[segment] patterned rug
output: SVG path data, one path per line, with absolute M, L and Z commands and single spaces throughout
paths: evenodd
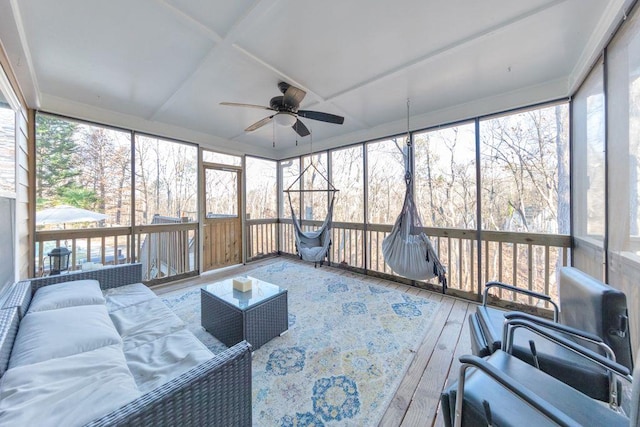
M 377 425 L 401 381 L 429 327 L 438 303 L 380 286 L 365 277 L 354 278 L 336 274 L 327 268 L 316 268 L 305 264 L 283 261 L 255 269 L 246 274 L 288 289 L 289 329 L 287 333 L 268 342 L 254 353 L 252 362 L 253 378 L 253 424 L 261 426 L 361 426 Z M 196 287 L 161 295 L 166 304 L 189 325 L 189 329 L 215 353 L 227 348 L 200 327 L 200 289 Z

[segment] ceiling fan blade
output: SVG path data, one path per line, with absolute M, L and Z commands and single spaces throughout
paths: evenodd
M 344 124 L 344 117 L 322 112 L 306 110 L 300 110 L 297 112 L 298 116 L 310 119 L 332 123 L 337 124 Z
M 306 136 L 310 135 L 310 132 L 306 126 L 299 120 L 297 120 L 292 126 L 292 127 L 296 133 L 302 137 L 306 137 Z
M 286 91 L 284 92 L 283 101 L 284 104 L 293 106 L 297 108 L 306 95 L 305 91 L 294 86 L 289 85 Z
M 270 107 L 262 106 L 258 105 L 241 103 L 225 102 L 220 102 L 220 105 L 228 106 L 241 107 L 245 107 L 261 109 L 266 110 L 271 110 L 276 111 Z
M 246 132 L 250 132 L 256 130 L 270 122 L 274 116 L 273 114 L 272 116 L 266 117 L 263 119 L 253 124 L 245 129 Z

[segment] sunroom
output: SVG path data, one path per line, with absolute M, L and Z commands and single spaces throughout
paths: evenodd
M 635 1 L 556 1 L 435 4 L 419 1 L 335 4 L 282 1 L 226 2 L 57 3 L 6 1 L 0 19 L 0 174 L 0 209 L 6 220 L 1 227 L 0 285 L 4 290 L 24 279 L 141 263 L 141 281 L 160 294 L 279 262 L 314 268 L 310 277 L 335 274 L 397 284 L 413 295 L 445 292 L 441 281 L 409 279 L 394 271 L 385 260 L 382 247 L 404 205 L 407 174 L 424 230 L 446 271 L 446 295 L 464 300 L 470 314 L 482 297 L 485 283 L 495 280 L 558 299 L 559 270 L 569 265 L 625 293 L 629 312 L 628 327 L 632 349 L 640 346 L 640 292 L 635 279 L 640 276 L 640 165 L 640 13 Z M 317 229 L 331 213 L 330 246 L 322 266 L 298 262 L 293 212 L 305 230 Z M 491 304 L 550 317 L 552 304 L 509 292 L 498 292 Z M 462 320 L 449 359 L 469 351 L 466 320 Z M 295 107 L 279 108 L 288 87 L 298 88 Z M 401 425 L 396 412 L 382 411 L 374 423 Z M 457 366 L 449 361 L 444 379 L 455 379 Z M 434 402 L 428 424 L 441 422 Z M 408 398 L 420 407 L 417 382 Z M 412 423 L 410 404 L 404 405 L 405 426 Z M 421 376 L 440 365 L 423 365 Z

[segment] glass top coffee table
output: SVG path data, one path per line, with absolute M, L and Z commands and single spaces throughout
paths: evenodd
M 249 277 L 252 281 L 252 289 L 245 292 L 241 292 L 233 288 L 233 279 L 229 279 L 206 286 L 201 289 L 201 325 L 215 337 L 229 347 L 243 340 L 249 341 L 254 351 L 270 340 L 286 332 L 288 328 L 288 311 L 287 290 L 263 281 Z

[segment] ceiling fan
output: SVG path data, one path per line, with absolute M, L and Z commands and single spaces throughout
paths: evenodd
M 284 82 L 278 82 L 278 88 L 284 95 L 271 98 L 269 107 L 251 104 L 227 102 L 221 102 L 220 105 L 256 108 L 272 111 L 276 113 L 267 117 L 251 125 L 244 130 L 248 132 L 256 130 L 273 120 L 278 124 L 284 126 L 290 126 L 302 137 L 308 136 L 310 132 L 306 126 L 297 118 L 300 117 L 336 124 L 343 124 L 344 117 L 322 112 L 306 110 L 298 110 L 300 103 L 307 93 L 301 89 Z

